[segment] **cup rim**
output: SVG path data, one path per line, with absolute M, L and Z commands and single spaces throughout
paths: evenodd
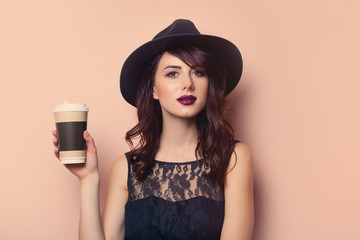
M 53 110 L 54 113 L 61 112 L 88 112 L 89 110 L 89 108 L 85 105 L 87 104 L 81 103 L 69 103 L 65 102 L 62 104 L 55 105 L 54 109 Z

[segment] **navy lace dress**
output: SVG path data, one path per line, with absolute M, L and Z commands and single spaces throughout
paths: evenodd
M 125 239 L 148 240 L 156 239 L 187 240 L 187 239 L 196 240 L 219 240 L 224 218 L 224 192 L 222 187 L 206 178 L 203 174 L 210 170 L 208 165 L 201 160 L 182 163 L 173 163 L 157 161 L 151 174 L 142 182 L 137 181 L 131 169 L 131 163 L 129 163 L 128 186 L 129 195 L 128 200 L 125 206 Z

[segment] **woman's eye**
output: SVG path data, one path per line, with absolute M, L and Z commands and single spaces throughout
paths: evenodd
M 206 75 L 205 72 L 197 70 L 196 70 L 192 73 L 198 76 L 205 76 Z
M 170 72 L 166 74 L 167 77 L 171 77 L 171 78 L 176 76 L 177 74 L 177 72 L 173 71 Z

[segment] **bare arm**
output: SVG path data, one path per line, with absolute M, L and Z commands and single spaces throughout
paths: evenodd
M 80 180 L 80 184 L 81 190 L 80 189 L 81 199 L 79 229 L 79 239 L 93 240 L 100 240 L 105 239 L 103 228 L 100 215 L 99 198 L 99 184 L 100 182 L 99 177 L 97 153 L 96 147 L 93 139 L 86 130 L 83 135 L 87 145 L 86 158 L 85 164 L 71 164 L 63 165 Z M 59 158 L 59 152 L 57 134 L 54 129 L 53 134 L 54 138 L 53 143 L 55 147 L 54 152 L 56 157 Z
M 126 156 L 123 156 L 115 160 L 112 167 L 109 179 L 106 198 L 105 205 L 103 213 L 103 223 L 105 235 L 107 240 L 115 240 L 124 239 L 125 233 L 124 216 L 125 210 L 125 206 L 128 196 L 127 184 L 128 168 Z
M 104 233 L 101 221 L 99 202 L 99 176 L 98 171 L 92 175 L 88 176 L 80 180 L 81 188 L 80 212 L 79 231 L 79 240 L 101 240 L 105 239 Z
M 99 176 L 97 172 L 93 175 L 90 175 L 81 180 L 81 205 L 80 216 L 79 239 L 89 240 L 88 239 L 100 240 L 104 239 L 109 240 L 117 240 L 124 239 L 125 235 L 124 220 L 125 206 L 127 199 L 127 160 L 125 156 L 122 156 L 114 161 L 111 171 L 108 183 L 107 192 L 103 214 L 101 222 L 99 203 Z
M 236 157 L 234 153 L 230 161 L 229 170 L 232 169 L 226 177 L 225 188 L 225 216 L 221 236 L 221 240 L 251 240 L 254 220 L 253 188 L 253 170 L 251 154 L 249 149 L 244 143 L 236 143 L 235 149 Z M 237 157 L 236 166 L 235 164 L 235 160 Z
M 124 218 L 125 206 L 127 199 L 127 160 L 125 155 L 114 161 L 109 179 L 106 200 L 102 219 L 100 214 L 99 193 L 99 185 L 100 181 L 98 167 L 97 150 L 93 139 L 86 130 L 83 135 L 87 145 L 86 160 L 86 164 L 73 164 L 65 165 L 66 168 L 80 179 L 81 195 L 80 217 L 79 228 L 79 239 L 90 240 L 101 240 L 105 239 L 109 240 L 116 239 L 124 239 L 125 234 L 124 227 Z M 53 143 L 55 147 L 54 152 L 56 157 L 59 158 L 58 140 L 56 131 L 54 129 L 53 134 L 54 138 Z

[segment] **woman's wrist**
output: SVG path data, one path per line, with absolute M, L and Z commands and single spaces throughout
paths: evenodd
M 81 179 L 80 180 L 81 185 L 86 184 L 98 184 L 100 180 L 100 178 L 98 170 L 97 170 L 93 172 Z

